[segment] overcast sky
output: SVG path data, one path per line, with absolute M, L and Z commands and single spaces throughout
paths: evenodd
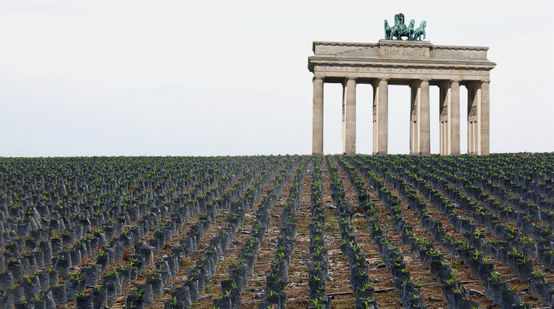
M 393 20 L 394 14 L 403 12 L 408 20 L 427 21 L 427 38 L 432 44 L 489 46 L 488 59 L 498 64 L 491 72 L 491 152 L 554 151 L 554 1 L 538 1 L 459 1 L 198 1 L 0 0 L 0 156 L 157 155 L 213 155 L 311 153 L 312 97 L 312 75 L 307 68 L 307 58 L 312 55 L 311 45 L 313 40 L 375 42 L 383 38 L 383 19 Z M 406 86 L 389 86 L 389 153 L 409 153 L 409 90 Z M 324 151 L 331 154 L 341 152 L 341 85 L 325 85 Z M 359 85 L 357 91 L 357 148 L 359 153 L 371 153 L 371 86 Z M 431 150 L 438 153 L 438 87 L 431 87 Z M 461 152 L 467 151 L 466 123 L 462 117 Z M 461 114 L 465 115 L 467 91 L 461 86 Z

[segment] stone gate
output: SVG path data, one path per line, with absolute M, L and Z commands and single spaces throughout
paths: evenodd
M 373 85 L 373 154 L 387 154 L 388 144 L 388 84 L 411 86 L 410 141 L 410 154 L 430 154 L 429 85 L 437 85 L 440 89 L 440 155 L 454 155 L 460 153 L 460 107 L 459 88 L 464 85 L 468 91 L 468 133 L 468 154 L 489 155 L 489 93 L 490 71 L 497 65 L 487 59 L 487 47 L 454 46 L 434 45 L 427 41 L 381 40 L 377 43 L 313 42 L 314 55 L 308 58 L 308 69 L 314 73 L 313 84 L 313 131 L 312 154 L 323 154 L 323 95 L 324 83 L 341 83 L 343 87 L 342 118 L 342 142 L 344 154 L 356 154 L 356 85 L 361 83 Z

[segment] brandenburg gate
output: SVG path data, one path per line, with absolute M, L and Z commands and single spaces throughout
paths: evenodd
M 313 84 L 313 131 L 312 154 L 323 154 L 323 95 L 324 83 L 339 83 L 343 85 L 342 117 L 342 153 L 347 154 L 356 154 L 356 84 L 371 84 L 373 88 L 373 154 L 387 154 L 388 144 L 388 85 L 407 85 L 411 87 L 410 131 L 410 153 L 425 155 L 430 153 L 430 125 L 429 86 L 436 85 L 440 90 L 439 106 L 440 124 L 440 155 L 453 155 L 460 154 L 460 103 L 459 90 L 462 85 L 468 89 L 467 137 L 469 154 L 482 155 L 489 155 L 489 93 L 490 71 L 496 65 L 487 59 L 487 47 L 454 46 L 434 45 L 427 41 L 419 41 L 413 33 L 413 20 L 406 35 L 410 40 L 392 39 L 395 34 L 395 27 L 402 28 L 404 16 L 399 13 L 395 18 L 395 26 L 387 32 L 388 24 L 385 20 L 386 39 L 373 43 L 327 42 L 313 41 L 313 55 L 308 60 L 309 70 L 314 73 Z

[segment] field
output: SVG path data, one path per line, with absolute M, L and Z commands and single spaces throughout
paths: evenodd
M 489 156 L 324 156 L 187 157 L 0 158 L 0 308 L 190 308 L 453 308 L 552 308 L 554 279 L 554 153 L 538 154 L 497 154 Z

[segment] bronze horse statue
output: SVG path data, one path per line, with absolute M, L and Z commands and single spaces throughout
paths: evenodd
M 408 40 L 413 40 L 414 36 L 415 29 L 414 31 L 415 23 L 416 22 L 412 19 L 411 18 L 408 28 L 409 33 L 408 38 Z
M 422 21 L 422 22 L 418 28 L 414 31 L 414 34 L 412 40 L 418 40 L 422 41 L 422 35 L 424 40 L 426 37 L 425 26 L 426 28 L 426 21 Z
M 392 29 L 389 25 L 387 20 L 385 18 L 384 22 L 385 34 L 385 39 L 388 40 L 392 40 Z

